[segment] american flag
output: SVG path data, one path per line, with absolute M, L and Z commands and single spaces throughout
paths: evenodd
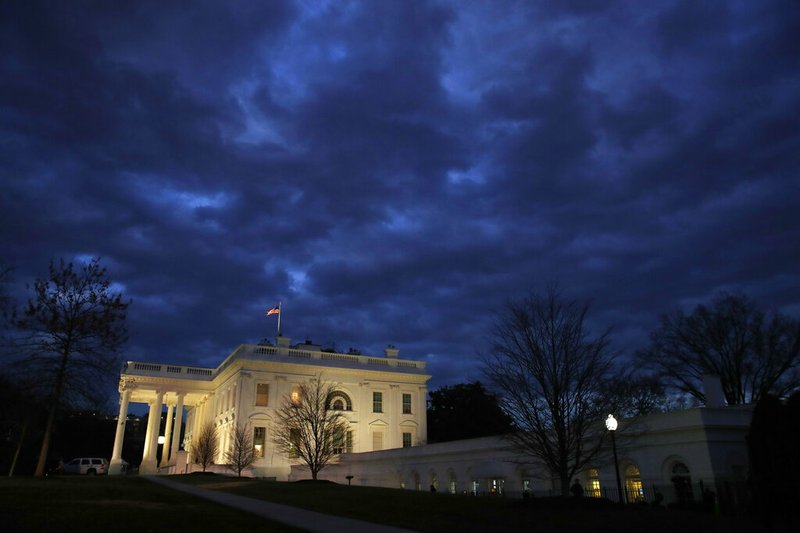
M 266 314 L 267 316 L 275 314 L 280 314 L 280 306 L 276 306 L 272 308 L 268 310 L 267 310 Z

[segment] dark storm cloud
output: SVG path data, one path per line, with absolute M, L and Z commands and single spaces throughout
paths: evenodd
M 427 359 L 436 385 L 481 377 L 477 360 L 493 315 L 507 300 L 556 280 L 568 295 L 593 301 L 592 326 L 599 331 L 613 324 L 617 347 L 626 354 L 641 346 L 660 312 L 700 302 L 719 290 L 744 290 L 767 305 L 800 314 L 797 284 L 800 117 L 800 17 L 791 2 L 630 4 L 623 2 L 395 2 L 148 2 L 4 3 L 0 20 L 0 214 L 3 261 L 15 267 L 15 296 L 24 296 L 24 284 L 45 271 L 49 258 L 101 256 L 124 293 L 134 300 L 127 358 L 214 366 L 239 343 L 274 336 L 274 320 L 263 311 L 282 299 L 286 335 L 379 354 L 388 342 L 400 346 L 402 356 Z

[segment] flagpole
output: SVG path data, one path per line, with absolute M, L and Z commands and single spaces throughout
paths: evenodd
M 277 330 L 277 336 L 280 337 L 281 335 L 280 322 L 281 324 L 281 303 L 279 300 L 278 309 Z

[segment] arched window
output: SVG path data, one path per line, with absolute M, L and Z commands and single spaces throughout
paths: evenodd
M 693 500 L 693 495 L 690 471 L 687 465 L 683 462 L 677 461 L 672 466 L 670 470 L 671 480 L 675 493 L 675 497 L 679 503 L 689 502 Z
M 625 477 L 625 481 L 626 499 L 628 503 L 644 501 L 644 493 L 639 468 L 634 465 L 629 465 L 624 469 Z
M 333 410 L 344 411 L 352 411 L 352 403 L 349 396 L 345 393 L 341 391 L 335 391 L 329 395 L 327 403 L 329 409 Z

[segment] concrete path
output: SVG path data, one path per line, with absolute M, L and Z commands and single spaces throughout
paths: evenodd
M 409 533 L 409 530 L 387 526 L 359 520 L 320 513 L 286 505 L 201 488 L 171 480 L 162 476 L 147 475 L 142 477 L 152 482 L 228 506 L 255 514 L 259 516 L 313 532 L 351 531 L 356 532 L 395 533 Z

